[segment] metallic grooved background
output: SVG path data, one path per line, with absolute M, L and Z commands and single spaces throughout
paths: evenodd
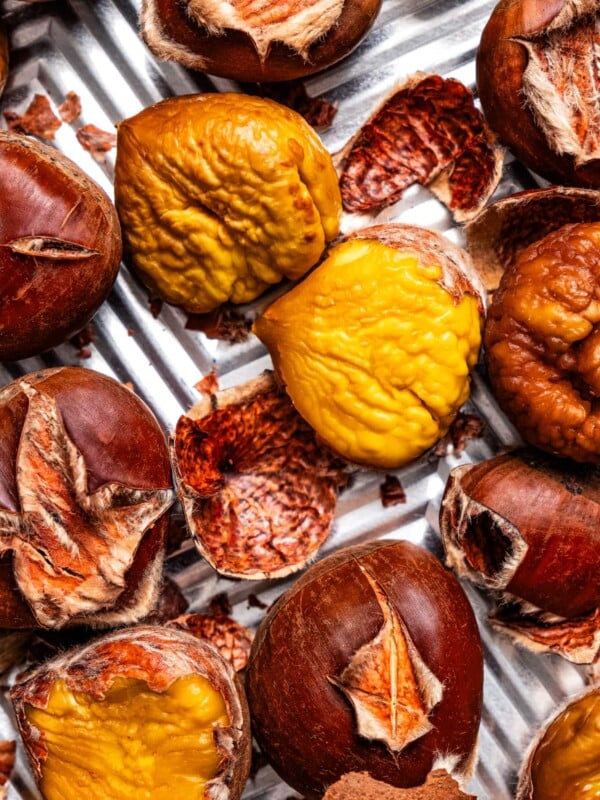
M 47 94 L 57 106 L 69 90 L 81 96 L 83 112 L 77 123 L 60 127 L 54 143 L 112 194 L 113 150 L 102 167 L 81 148 L 75 137 L 76 126 L 89 123 L 108 131 L 121 119 L 166 96 L 201 91 L 240 90 L 232 81 L 206 77 L 154 59 L 138 37 L 136 0 L 59 0 L 31 5 L 17 0 L 6 0 L 0 6 L 11 40 L 11 70 L 1 109 L 24 110 L 35 92 Z M 38 358 L 0 366 L 0 385 L 33 370 L 64 364 L 81 364 L 129 383 L 148 402 L 167 431 L 199 395 L 192 386 L 208 371 L 216 368 L 222 388 L 240 383 L 270 365 L 265 350 L 256 339 L 234 345 L 207 339 L 205 334 L 184 330 L 186 316 L 178 309 L 165 305 L 157 319 L 150 312 L 146 291 L 124 266 L 111 296 L 95 316 L 92 357 L 78 363 L 76 348 L 67 344 Z M 421 70 L 454 77 L 473 88 L 475 79 L 474 57 L 483 28 L 494 5 L 490 0 L 384 0 L 378 19 L 365 42 L 343 63 L 305 81 L 309 94 L 326 97 L 339 107 L 333 126 L 321 136 L 332 153 L 342 147 L 385 95 L 412 73 Z M 467 584 L 464 588 L 478 615 L 486 658 L 484 707 L 477 772 L 468 789 L 482 800 L 508 800 L 512 797 L 519 763 L 534 730 L 556 705 L 583 688 L 586 672 L 557 657 L 532 655 L 491 630 L 486 622 L 487 602 L 484 595 Z M 440 498 L 449 470 L 460 463 L 483 460 L 518 439 L 489 392 L 482 371 L 475 375 L 470 407 L 487 420 L 485 437 L 472 442 L 459 460 L 451 456 L 431 464 L 425 456 L 397 473 L 407 493 L 407 504 L 383 508 L 378 490 L 384 475 L 364 470 L 339 500 L 334 530 L 319 556 L 342 546 L 382 537 L 401 538 L 425 545 L 441 557 L 437 520 Z M 294 579 L 258 583 L 220 579 L 188 543 L 170 558 L 167 569 L 187 595 L 192 610 L 201 610 L 216 593 L 226 591 L 233 605 L 233 616 L 244 624 L 255 628 L 265 612 L 247 603 L 251 593 L 269 605 Z M 433 228 L 462 244 L 462 234 L 445 210 L 426 189 L 412 187 L 396 205 L 382 212 L 377 221 L 395 220 Z M 281 800 L 297 796 L 267 767 L 247 784 L 245 797 Z M 497 197 L 535 185 L 534 177 L 508 155 Z M 9 792 L 11 800 L 38 798 L 21 750 Z M 11 710 L 5 696 L 0 694 L 0 736 L 12 735 Z M 268 295 L 246 310 L 253 315 L 268 302 Z

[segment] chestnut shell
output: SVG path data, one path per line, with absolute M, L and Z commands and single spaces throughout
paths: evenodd
M 118 272 L 121 254 L 120 227 L 114 206 L 104 191 L 71 161 L 53 148 L 26 136 L 0 131 L 0 273 L 0 360 L 9 361 L 34 356 L 63 342 L 83 328 L 109 294 Z M 27 247 L 38 247 L 27 253 Z
M 403 788 L 423 783 L 439 754 L 457 754 L 457 772 L 468 772 L 476 742 L 482 703 L 482 652 L 474 614 L 456 578 L 426 549 L 407 542 L 385 540 L 340 550 L 309 569 L 270 609 L 253 642 L 248 672 L 247 689 L 256 740 L 282 778 L 308 798 L 318 798 L 347 771 L 366 771 L 374 778 Z M 428 716 L 434 728 L 394 754 L 382 743 L 357 736 L 353 707 L 329 678 L 339 675 L 359 648 L 376 637 L 383 623 L 382 610 L 361 566 L 375 576 L 388 601 L 401 618 L 425 664 L 443 684 L 443 696 Z
M 19 509 L 16 464 L 20 436 L 28 406 L 28 399 L 18 385 L 23 380 L 54 399 L 60 412 L 68 434 L 83 456 L 87 467 L 89 492 L 93 492 L 108 483 L 115 482 L 142 489 L 172 486 L 168 449 L 165 436 L 153 414 L 141 399 L 117 381 L 91 370 L 77 367 L 60 367 L 29 374 L 9 384 L 0 391 L 0 507 L 16 513 Z M 124 621 L 128 621 L 128 610 L 136 601 L 136 595 L 143 585 L 151 568 L 163 555 L 168 518 L 165 514 L 145 532 L 126 576 L 126 585 L 113 612 L 122 612 Z M 0 556 L 0 628 L 27 628 L 38 627 L 30 608 L 17 586 L 13 576 L 12 555 L 8 553 Z
M 186 4 L 175 0 L 143 0 L 140 19 L 142 36 L 153 53 L 160 58 L 178 61 L 188 68 L 243 82 L 279 82 L 305 77 L 328 67 L 345 57 L 360 43 L 371 27 L 379 11 L 382 0 L 347 0 L 336 24 L 310 47 L 306 58 L 281 42 L 275 41 L 271 44 L 264 60 L 260 58 L 253 41 L 243 30 L 225 29 L 219 34 L 212 33 L 196 23 L 186 8 Z

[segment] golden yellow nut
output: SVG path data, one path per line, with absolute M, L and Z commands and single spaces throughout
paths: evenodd
M 115 197 L 125 239 L 134 265 L 144 282 L 165 300 L 196 313 L 206 312 L 229 300 L 237 304 L 250 301 L 283 278 L 299 279 L 317 262 L 327 242 L 337 236 L 342 206 L 336 174 L 330 156 L 311 127 L 295 112 L 270 100 L 233 93 L 175 96 L 146 109 L 119 124 L 115 178 Z
M 255 323 L 255 332 L 269 349 L 276 369 L 298 411 L 332 449 L 352 461 L 382 468 L 396 468 L 413 460 L 444 435 L 469 393 L 469 372 L 477 360 L 481 335 L 482 295 L 465 276 L 466 253 L 433 232 L 411 226 L 387 225 L 365 229 L 332 249 L 324 262 L 304 281 L 272 304 Z

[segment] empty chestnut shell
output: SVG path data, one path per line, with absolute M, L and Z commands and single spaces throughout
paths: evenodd
M 570 700 L 541 730 L 533 742 L 524 760 L 519 779 L 516 800 L 587 800 L 597 797 L 600 790 L 600 686 L 596 686 L 581 696 Z
M 466 777 L 473 765 L 482 698 L 482 652 L 474 614 L 457 580 L 424 548 L 402 541 L 383 541 L 340 550 L 312 567 L 273 605 L 259 628 L 251 650 L 247 686 L 255 738 L 280 777 L 309 799 L 318 798 L 347 771 L 366 771 L 374 778 L 403 788 L 424 783 L 439 754 L 448 756 L 458 778 Z
M 36 355 L 63 342 L 83 328 L 106 298 L 117 276 L 121 254 L 120 227 L 114 206 L 105 193 L 71 161 L 54 149 L 26 136 L 0 131 L 0 361 L 16 360 Z
M 110 633 L 90 643 L 57 656 L 21 678 L 11 692 L 18 724 L 33 773 L 46 800 L 76 800 L 85 788 L 97 800 L 136 800 L 141 797 L 163 800 L 182 797 L 239 799 L 248 775 L 250 760 L 249 718 L 244 693 L 233 669 L 214 647 L 182 631 L 154 626 L 140 626 Z
M 451 471 L 441 505 L 440 528 L 449 566 L 459 575 L 495 592 L 500 606 L 494 621 L 521 642 L 536 650 L 552 650 L 579 664 L 593 661 L 600 648 L 600 586 L 596 577 L 600 558 L 600 469 L 557 460 L 533 450 L 520 450 L 474 465 L 463 465 Z
M 153 53 L 161 59 L 174 60 L 189 68 L 236 80 L 266 82 L 289 80 L 309 75 L 330 66 L 347 55 L 358 45 L 373 23 L 381 5 L 381 0 L 287 0 L 283 2 L 265 4 L 256 0 L 180 0 L 143 0 L 140 18 L 142 36 Z
M 167 443 L 163 432 L 148 407 L 124 385 L 91 370 L 67 367 L 32 373 L 7 385 L 0 392 L 0 628 L 60 627 L 76 623 L 107 626 L 135 622 L 148 614 L 155 604 L 162 567 L 167 511 L 173 500 Z

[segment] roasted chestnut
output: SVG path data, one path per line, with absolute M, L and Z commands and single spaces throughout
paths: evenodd
M 78 167 L 55 149 L 25 136 L 0 130 L 0 360 L 16 360 L 36 355 L 63 342 L 84 327 L 108 295 L 118 273 L 121 253 L 120 227 L 114 206 L 105 193 Z
M 495 8 L 483 32 L 477 55 L 477 88 L 486 119 L 499 137 L 523 163 L 548 180 L 574 185 L 600 187 L 600 160 L 598 156 L 598 139 L 596 81 L 590 79 L 595 52 L 599 43 L 598 23 L 599 7 L 595 1 L 585 2 L 522 0 L 501 0 Z
M 581 696 L 571 700 L 544 726 L 531 745 L 522 765 L 516 796 L 517 800 L 584 800 L 592 800 L 600 795 L 600 686 L 596 686 Z
M 111 633 L 81 647 L 62 654 L 22 677 L 10 692 L 20 731 L 33 773 L 45 800 L 77 800 L 84 791 L 97 800 L 167 800 L 184 797 L 199 800 L 218 798 L 240 799 L 248 774 L 250 761 L 249 719 L 244 693 L 233 669 L 215 648 L 182 631 L 154 626 L 141 626 Z
M 451 764 L 456 778 L 464 779 L 473 766 L 482 699 L 482 652 L 474 614 L 458 582 L 429 551 L 405 541 L 383 541 L 342 549 L 313 566 L 272 606 L 257 632 L 250 655 L 247 686 L 254 733 L 262 750 L 282 778 L 309 799 L 318 798 L 347 771 L 366 771 L 373 778 L 401 787 L 422 784 L 440 756 L 445 756 L 444 765 Z
M 519 450 L 473 465 L 463 465 L 451 471 L 441 505 L 440 527 L 448 563 L 459 575 L 493 591 L 500 604 L 493 621 L 534 650 L 552 650 L 578 663 L 590 663 L 600 651 L 600 585 L 596 577 L 600 558 L 600 468 L 580 465 L 551 458 L 540 451 Z
M 374 21 L 381 5 L 381 0 L 289 0 L 277 3 L 265 3 L 252 0 L 144 0 L 141 7 L 140 24 L 142 36 L 153 53 L 160 58 L 177 61 L 186 67 L 241 81 L 271 82 L 300 78 L 328 67 L 350 53 L 364 37 Z
M 124 385 L 91 370 L 67 366 L 29 374 L 9 384 L 0 391 L 0 628 L 57 627 L 76 623 L 106 626 L 134 622 L 148 614 L 155 604 L 162 568 L 167 511 L 173 500 L 167 443 L 163 432 L 148 407 Z

